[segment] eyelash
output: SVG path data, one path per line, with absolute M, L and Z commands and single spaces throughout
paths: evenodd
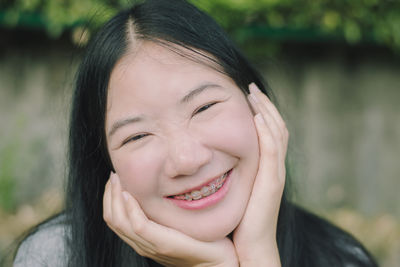
M 136 141 L 143 138 L 144 137 L 148 135 L 149 134 L 139 134 L 134 136 L 130 138 L 129 138 L 125 141 L 124 141 L 122 145 L 124 145 L 129 142 L 134 141 Z
M 193 116 L 204 111 L 208 109 L 214 105 L 218 103 L 219 102 L 213 102 L 208 104 L 207 104 L 203 106 L 196 110 L 193 114 Z M 149 135 L 147 134 L 139 134 L 134 136 L 130 138 L 129 138 L 125 141 L 124 141 L 122 145 L 124 145 L 129 142 L 134 141 L 136 141 L 143 138 L 144 137 Z
M 208 104 L 207 104 L 201 107 L 194 112 L 193 115 L 195 115 L 204 111 L 208 109 L 214 105 L 218 103 L 219 102 L 213 102 Z

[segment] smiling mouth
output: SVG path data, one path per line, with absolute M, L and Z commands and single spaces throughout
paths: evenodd
M 172 199 L 180 200 L 193 201 L 202 199 L 215 193 L 222 187 L 227 177 L 231 171 L 230 169 L 229 171 L 223 174 L 223 175 L 212 181 L 208 184 L 204 186 L 200 189 L 191 191 L 184 194 L 169 196 L 169 198 L 174 198 Z

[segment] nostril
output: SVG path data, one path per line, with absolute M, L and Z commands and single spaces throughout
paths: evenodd
M 177 133 L 175 131 L 173 136 L 169 136 L 168 143 L 168 152 L 165 163 L 165 170 L 168 177 L 177 178 L 195 174 L 200 168 L 210 162 L 212 158 L 212 151 L 206 146 L 198 139 L 190 133 L 186 131 Z

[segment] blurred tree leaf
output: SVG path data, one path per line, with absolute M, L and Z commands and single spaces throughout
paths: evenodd
M 281 40 L 296 39 L 300 36 L 296 31 L 303 32 L 312 31 L 314 41 L 337 39 L 353 44 L 361 42 L 374 42 L 400 51 L 400 1 L 396 0 L 188 0 L 213 16 L 240 44 L 248 41 L 242 37 L 253 38 L 254 27 L 266 29 L 263 33 L 258 30 L 258 38 L 269 39 L 271 31 L 275 33 L 273 38 L 280 39 L 276 32 L 282 33 Z M 2 0 L 0 7 L 0 25 L 7 27 L 39 27 L 45 29 L 49 36 L 56 38 L 66 31 L 70 31 L 72 36 L 75 28 L 84 28 L 91 32 L 108 19 L 118 10 L 128 6 L 131 0 Z M 249 31 L 249 33 L 236 36 L 234 32 L 242 32 Z

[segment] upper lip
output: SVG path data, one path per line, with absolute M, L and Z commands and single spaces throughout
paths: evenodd
M 209 179 L 205 182 L 200 185 L 187 189 L 184 190 L 179 193 L 168 195 L 169 196 L 182 195 L 191 192 L 195 190 L 199 190 L 203 187 L 209 184 L 213 181 L 217 179 L 226 173 L 230 171 L 230 170 L 224 172 L 219 175 Z

